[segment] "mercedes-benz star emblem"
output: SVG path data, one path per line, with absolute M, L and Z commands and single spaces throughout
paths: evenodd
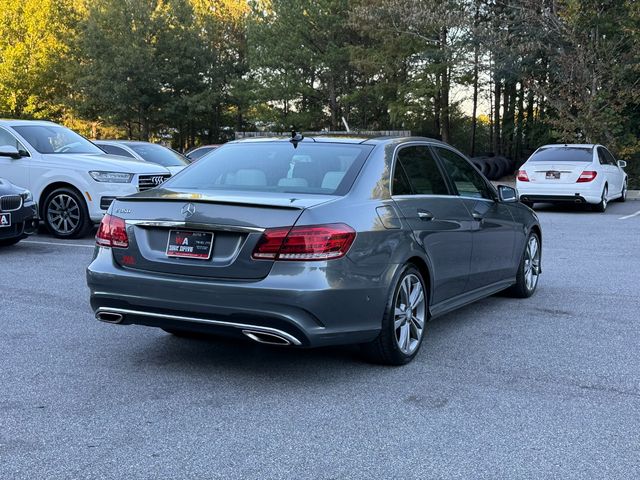
M 181 212 L 185 218 L 189 218 L 193 216 L 196 210 L 195 204 L 191 203 L 187 203 L 189 204 L 186 204 L 182 207 Z

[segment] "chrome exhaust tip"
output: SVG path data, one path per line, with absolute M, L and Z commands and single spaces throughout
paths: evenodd
M 95 316 L 99 320 L 107 323 L 116 324 L 121 323 L 124 318 L 122 314 L 113 312 L 105 311 L 98 311 Z
M 264 344 L 277 345 L 286 346 L 291 345 L 291 341 L 281 336 L 271 333 L 264 332 L 252 330 L 242 330 L 242 333 L 253 341 Z

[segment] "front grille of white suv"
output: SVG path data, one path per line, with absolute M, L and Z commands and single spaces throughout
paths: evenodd
M 171 176 L 170 174 L 158 174 L 154 175 L 140 175 L 138 181 L 138 190 L 143 191 L 159 186 Z

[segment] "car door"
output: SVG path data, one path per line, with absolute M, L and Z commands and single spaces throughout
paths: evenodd
M 10 157 L 0 156 L 0 177 L 4 178 L 16 185 L 24 188 L 31 189 L 30 180 L 30 158 L 29 153 L 22 143 L 16 139 L 14 135 L 7 129 L 0 127 L 0 145 L 7 145 L 15 147 L 23 156 L 17 160 Z
M 433 146 L 451 182 L 455 187 L 457 194 L 474 220 L 473 231 L 473 248 L 467 290 L 475 290 L 513 277 L 515 271 L 514 264 L 514 253 L 517 225 L 507 205 L 499 202 L 495 191 L 486 180 L 462 155 L 451 149 L 443 146 Z
M 473 220 L 460 198 L 452 194 L 428 144 L 409 144 L 398 149 L 394 156 L 392 191 L 392 197 L 413 232 L 415 239 L 424 250 L 430 261 L 433 286 L 432 304 L 436 304 L 460 294 L 464 292 L 468 278 L 472 246 L 471 232 Z
M 623 170 L 619 167 L 615 158 L 611 152 L 607 148 L 602 147 L 607 163 L 607 165 L 610 169 L 611 180 L 609 192 L 616 195 L 622 191 L 623 184 L 624 178 L 624 174 Z
M 609 159 L 607 155 L 608 151 L 604 147 L 600 146 L 596 148 L 601 169 L 605 176 L 608 187 L 608 196 L 610 197 L 618 193 L 621 189 L 621 185 L 618 185 L 618 168 L 610 153 L 611 159 Z

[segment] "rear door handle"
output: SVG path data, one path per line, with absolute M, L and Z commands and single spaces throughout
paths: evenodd
M 433 220 L 434 216 L 431 212 L 426 210 L 420 209 L 418 209 L 417 214 L 418 212 L 418 216 L 421 220 L 428 221 Z

